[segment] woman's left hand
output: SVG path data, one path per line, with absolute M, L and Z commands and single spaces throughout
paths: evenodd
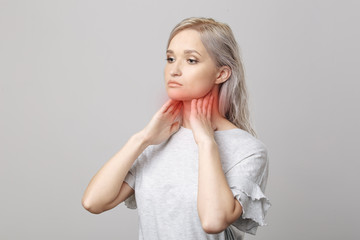
M 192 131 L 194 136 L 195 141 L 199 146 L 199 144 L 210 140 L 214 140 L 214 128 L 211 121 L 211 115 L 212 111 L 213 101 L 212 90 L 208 94 L 201 98 L 197 99 L 193 99 L 191 102 L 191 111 L 189 119 Z

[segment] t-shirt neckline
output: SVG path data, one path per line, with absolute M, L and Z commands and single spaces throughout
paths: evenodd
M 235 131 L 242 130 L 238 128 L 234 128 L 232 129 L 222 130 L 214 131 L 215 136 L 216 135 L 229 133 Z M 182 126 L 180 126 L 180 130 L 181 129 L 186 132 L 192 132 L 192 130 L 188 128 L 186 128 Z

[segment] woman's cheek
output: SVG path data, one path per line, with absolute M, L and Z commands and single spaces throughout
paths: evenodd
M 204 75 L 203 78 L 199 78 L 197 82 L 196 86 L 193 87 L 194 91 L 195 89 L 196 98 L 200 98 L 206 95 L 212 88 L 214 84 L 210 81 L 209 77 L 204 78 Z

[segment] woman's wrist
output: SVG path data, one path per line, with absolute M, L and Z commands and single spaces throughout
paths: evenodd
M 212 148 L 217 146 L 217 144 L 215 140 L 216 139 L 208 138 L 203 140 L 202 140 L 197 144 L 199 148 Z
M 140 143 L 141 147 L 145 148 L 149 146 L 150 144 L 151 146 L 149 139 L 148 140 L 146 136 L 143 131 L 143 130 L 139 132 L 138 132 L 131 137 L 137 142 Z

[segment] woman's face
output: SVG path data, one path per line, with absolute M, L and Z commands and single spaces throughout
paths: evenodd
M 168 96 L 172 99 L 179 100 L 189 100 L 205 96 L 214 86 L 218 69 L 202 43 L 199 33 L 195 30 L 189 29 L 185 29 L 175 35 L 171 41 L 167 50 L 167 62 L 165 68 L 165 83 Z M 169 85 L 169 81 L 176 81 L 182 85 Z

